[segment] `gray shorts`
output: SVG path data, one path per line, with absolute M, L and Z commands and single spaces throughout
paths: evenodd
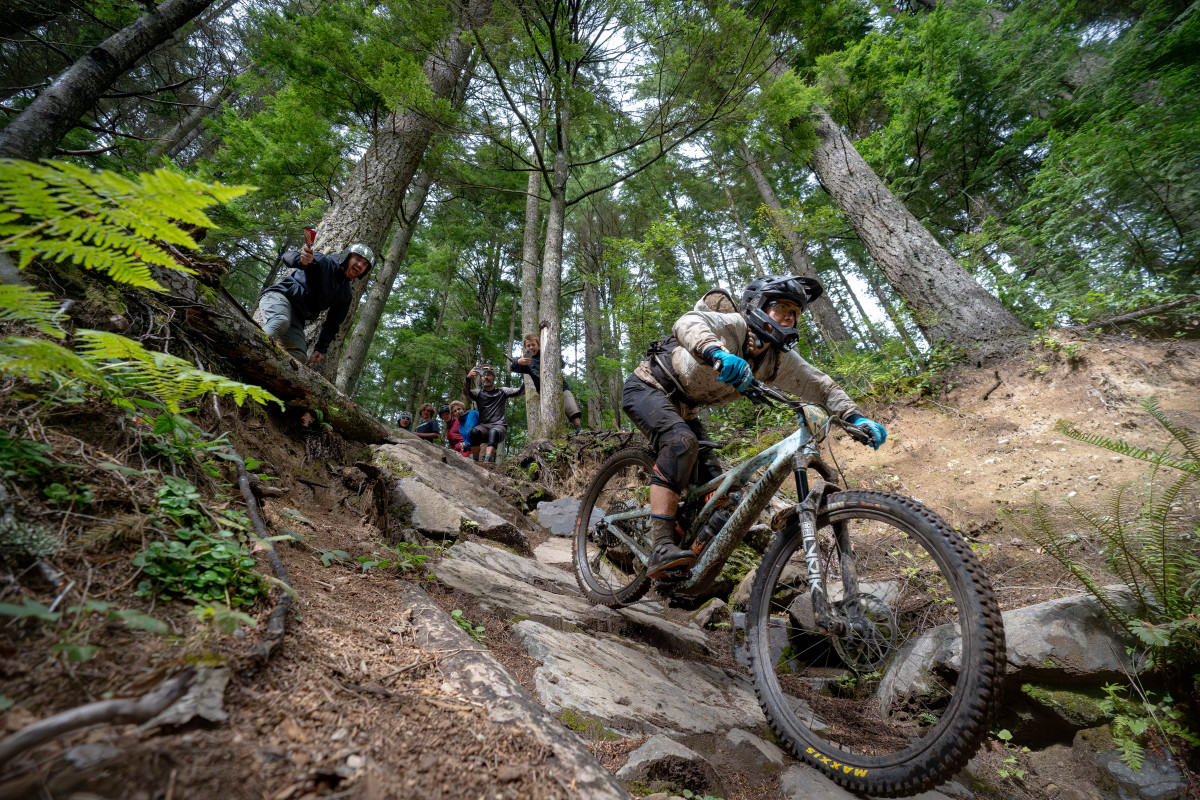
M 577 402 L 570 389 L 566 389 L 563 393 L 564 403 L 564 410 L 568 418 L 571 418 L 580 415 L 580 410 Z
M 290 354 L 303 364 L 308 359 L 308 351 L 303 324 L 293 322 L 291 303 L 286 296 L 278 292 L 268 291 L 260 297 L 258 306 L 253 315 L 254 320 L 268 336 L 277 341 Z

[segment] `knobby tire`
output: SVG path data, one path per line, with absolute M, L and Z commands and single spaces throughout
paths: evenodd
M 804 571 L 800 526 L 794 521 L 778 535 L 763 557 L 754 581 L 747 624 L 747 645 L 756 692 L 771 727 L 795 755 L 852 791 L 887 797 L 909 796 L 945 782 L 966 764 L 986 735 L 999 702 L 1005 662 L 1004 632 L 1000 612 L 986 575 L 971 549 L 942 519 L 915 500 L 883 492 L 855 490 L 829 494 L 818 516 L 818 529 L 828 542 L 836 542 L 837 525 L 864 532 L 853 550 L 858 567 L 870 569 L 869 562 L 883 563 L 900 551 L 911 559 L 905 579 L 861 585 L 882 595 L 895 594 L 889 602 L 901 608 L 906 596 L 921 602 L 921 592 L 911 587 L 917 584 L 943 586 L 941 605 L 926 599 L 936 612 L 955 617 L 964 645 L 960 668 L 946 700 L 943 674 L 919 673 L 933 687 L 913 701 L 910 696 L 887 711 L 879 700 L 883 690 L 863 688 L 876 680 L 884 687 L 890 667 L 898 669 L 907 644 L 903 607 L 895 617 L 884 602 L 861 592 L 861 605 L 874 607 L 882 621 L 875 629 L 884 631 L 901 644 L 890 652 L 888 667 L 876 661 L 867 669 L 845 668 L 842 649 L 825 646 L 824 664 L 836 663 L 842 678 L 803 678 L 822 672 L 816 656 L 785 648 L 773 659 L 772 643 L 822 640 L 808 628 L 796 632 L 792 608 L 806 608 L 789 599 L 798 582 L 782 576 L 791 559 L 790 574 Z M 889 533 L 896 541 L 908 541 L 908 550 L 892 551 L 875 542 L 890 544 Z M 927 624 L 936 629 L 929 611 L 909 626 L 914 632 Z M 941 714 L 916 714 L 923 701 Z M 842 720 L 840 732 L 825 719 Z M 879 719 L 873 723 L 870 716 L 872 708 Z M 893 745 L 897 751 L 879 754 Z

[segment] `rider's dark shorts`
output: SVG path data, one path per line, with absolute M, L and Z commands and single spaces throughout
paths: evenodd
M 679 493 L 685 488 L 698 458 L 701 465 L 700 481 L 704 482 L 721 473 L 721 468 L 714 452 L 708 447 L 700 447 L 698 442 L 708 438 L 699 419 L 684 420 L 665 393 L 647 384 L 633 374 L 623 385 L 622 406 L 627 415 L 648 438 L 657 456 L 651 483 L 668 487 Z

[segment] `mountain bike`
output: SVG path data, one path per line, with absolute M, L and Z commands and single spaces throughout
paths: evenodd
M 690 546 L 711 516 L 739 491 L 744 495 L 690 570 L 656 586 L 667 598 L 696 598 L 713 584 L 727 559 L 776 496 L 785 502 L 771 518 L 773 537 L 756 569 L 745 626 L 746 646 L 756 694 L 771 727 L 795 755 L 853 791 L 881 796 L 906 797 L 942 783 L 963 767 L 981 744 L 999 702 L 1005 662 L 1004 625 L 989 580 L 970 547 L 939 516 L 916 500 L 876 490 L 843 490 L 819 453 L 834 421 L 859 441 L 870 442 L 870 432 L 835 420 L 825 410 L 755 381 L 745 393 L 753 402 L 785 407 L 795 413 L 798 427 L 790 436 L 701 485 L 692 485 L 682 496 L 677 516 L 684 546 Z M 604 462 L 581 501 L 573 542 L 573 569 L 582 592 L 593 602 L 615 608 L 636 602 L 652 587 L 645 568 L 651 554 L 649 480 L 656 456 L 649 450 L 635 447 L 619 451 Z M 784 486 L 789 474 L 795 478 L 794 492 Z

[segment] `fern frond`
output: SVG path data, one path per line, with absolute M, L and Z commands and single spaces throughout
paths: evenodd
M 78 543 L 84 550 L 95 550 L 116 539 L 131 539 L 139 535 L 147 521 L 147 516 L 136 512 L 118 516 L 110 522 L 94 526 L 79 536 Z
M 250 187 L 209 184 L 164 170 L 131 178 L 107 171 L 94 172 L 76 165 L 52 161 L 39 164 L 0 158 L 0 247 L 16 255 L 21 269 L 37 258 L 61 262 L 67 259 L 87 269 L 105 272 L 116 281 L 151 289 L 162 289 L 152 276 L 150 265 L 187 271 L 155 242 L 160 241 L 194 250 L 196 244 L 179 226 L 178 222 L 213 227 L 203 209 L 244 194 Z
M 1118 453 L 1118 454 L 1139 460 L 1151 462 L 1155 461 L 1158 455 L 1154 450 L 1136 447 L 1124 440 L 1116 440 L 1097 434 L 1091 434 L 1076 430 L 1071 422 L 1064 420 L 1059 420 L 1054 428 L 1059 432 L 1073 439 Z
M 159 399 L 170 413 L 178 414 L 184 402 L 210 392 L 233 399 L 239 406 L 248 398 L 262 404 L 275 401 L 283 409 L 282 402 L 261 387 L 236 381 L 198 369 L 186 361 L 171 354 L 148 350 L 135 341 L 113 333 L 91 330 L 78 330 L 79 352 L 91 363 L 109 362 L 103 367 L 112 374 L 120 376 L 119 380 Z
M 1195 433 L 1174 423 L 1162 412 L 1156 397 L 1150 396 L 1143 401 L 1142 407 L 1149 414 L 1180 444 L 1193 462 L 1193 469 L 1188 471 L 1200 472 L 1200 442 Z
M 19 322 L 28 324 L 36 328 L 42 334 L 59 339 L 64 338 L 65 334 L 58 324 L 60 318 L 57 301 L 47 292 L 39 291 L 27 286 L 16 284 L 0 284 L 0 322 Z
M 48 376 L 77 378 L 109 392 L 113 391 L 112 385 L 96 367 L 64 346 L 45 340 L 14 337 L 0 341 L 0 375 L 12 375 L 22 377 L 35 383 L 43 383 Z

